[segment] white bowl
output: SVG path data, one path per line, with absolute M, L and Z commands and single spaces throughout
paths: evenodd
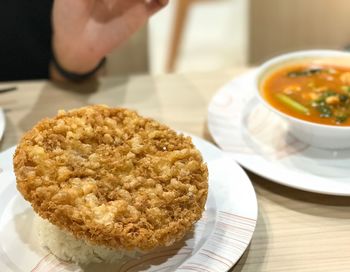
M 285 54 L 274 58 L 266 62 L 259 67 L 257 75 L 254 82 L 257 95 L 259 99 L 265 106 L 288 122 L 290 132 L 298 139 L 313 146 L 321 148 L 334 149 L 339 149 L 350 148 L 350 126 L 339 126 L 325 125 L 302 120 L 288 115 L 278 110 L 269 104 L 263 97 L 261 87 L 262 83 L 266 77 L 278 69 L 286 65 L 307 61 L 312 61 L 315 63 L 342 64 L 350 67 L 350 53 L 340 51 L 326 50 L 311 50 L 307 51 L 302 51 Z

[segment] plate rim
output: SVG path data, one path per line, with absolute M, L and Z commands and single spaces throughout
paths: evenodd
M 213 106 L 214 98 L 227 91 L 227 89 L 237 81 L 245 77 L 249 78 L 255 75 L 258 68 L 253 68 L 237 76 L 219 88 L 212 97 L 209 103 L 207 112 L 208 128 L 210 134 L 213 138 L 214 142 L 225 152 L 230 156 L 233 157 L 236 162 L 253 173 L 270 181 L 292 188 L 309 192 L 328 195 L 343 196 L 350 196 L 350 188 L 348 191 L 344 191 L 342 187 L 338 190 L 322 189 L 311 186 L 304 186 L 291 181 L 288 174 L 292 174 L 292 176 L 302 177 L 307 178 L 311 176 L 320 179 L 318 180 L 326 179 L 326 177 L 317 176 L 310 173 L 310 176 L 306 175 L 301 172 L 294 171 L 289 169 L 285 166 L 277 163 L 271 159 L 266 158 L 266 157 L 250 148 L 250 146 L 246 144 L 246 147 L 251 149 L 253 153 L 249 154 L 243 154 L 243 153 L 225 150 L 225 148 L 219 140 L 215 132 L 212 121 L 213 114 L 212 110 Z M 286 174 L 282 180 L 278 172 L 270 169 L 276 169 L 281 170 Z M 259 162 L 263 162 L 270 168 L 264 171 L 264 168 L 259 167 Z M 251 102 L 254 98 L 254 96 L 249 99 L 247 103 Z M 242 128 L 242 119 L 238 127 Z

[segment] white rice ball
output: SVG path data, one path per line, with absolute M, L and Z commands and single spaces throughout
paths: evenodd
M 56 257 L 65 261 L 79 263 L 79 264 L 98 263 L 103 263 L 101 262 L 109 263 L 119 261 L 124 257 L 136 257 L 138 251 L 129 251 L 113 250 L 103 246 L 92 245 L 83 240 L 78 240 L 71 234 L 58 228 L 58 227 L 52 224 L 47 220 L 41 218 L 40 216 L 36 215 L 35 222 L 40 244 L 44 247 L 48 248 Z

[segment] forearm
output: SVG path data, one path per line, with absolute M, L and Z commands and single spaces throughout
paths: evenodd
M 68 45 L 61 40 L 54 37 L 52 43 L 52 49 L 53 55 L 52 60 L 49 67 L 50 75 L 50 79 L 54 81 L 81 81 L 93 78 L 101 74 L 103 69 L 102 69 L 101 60 L 104 58 L 98 56 L 92 52 L 87 48 L 79 48 L 75 45 L 71 43 Z M 73 77 L 69 75 L 74 75 L 77 79 L 71 78 Z M 88 74 L 90 75 L 80 77 L 80 75 L 86 75 Z

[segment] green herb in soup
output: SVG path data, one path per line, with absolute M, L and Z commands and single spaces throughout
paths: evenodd
M 350 126 L 350 67 L 330 65 L 298 64 L 300 65 L 287 66 L 278 70 L 269 76 L 263 83 L 263 96 L 272 106 L 288 115 L 312 122 L 330 125 L 343 126 Z
M 309 76 L 323 72 L 323 71 L 325 71 L 320 68 L 311 68 L 307 69 L 299 70 L 289 72 L 287 75 L 292 78 L 297 77 L 305 76 Z
M 300 112 L 304 114 L 309 114 L 309 112 L 308 108 L 299 103 L 288 96 L 284 94 L 276 94 L 276 98 L 277 98 L 284 104 L 294 110 Z

